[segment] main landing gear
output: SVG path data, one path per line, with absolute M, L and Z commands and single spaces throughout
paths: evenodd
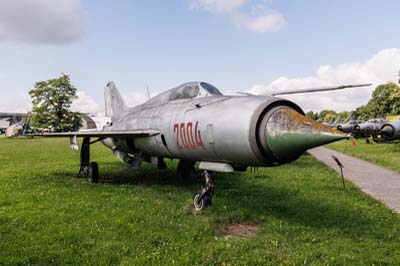
M 98 164 L 95 162 L 90 162 L 90 145 L 94 143 L 90 143 L 90 137 L 84 137 L 83 140 L 80 155 L 80 167 L 78 175 L 78 177 L 85 177 L 89 182 L 94 183 L 98 183 L 99 179 L 99 171 Z
M 206 184 L 201 190 L 196 193 L 195 194 L 193 200 L 193 206 L 196 211 L 200 211 L 203 210 L 211 205 L 211 201 L 214 191 L 214 186 L 215 188 L 214 181 L 214 176 L 212 172 L 205 170 L 204 169 L 203 175 L 205 179 L 206 183 Z
M 177 167 L 177 175 L 180 181 L 190 181 L 195 175 L 195 161 L 185 160 L 180 160 Z

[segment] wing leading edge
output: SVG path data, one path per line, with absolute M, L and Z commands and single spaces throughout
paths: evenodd
M 90 137 L 99 138 L 96 142 L 107 138 L 120 137 L 149 137 L 154 136 L 160 134 L 160 132 L 155 130 L 138 130 L 116 131 L 93 131 L 87 130 L 89 131 L 66 132 L 58 133 L 53 133 L 31 134 L 30 136 L 53 137 L 69 137 L 70 141 L 70 145 L 71 149 L 75 150 L 79 149 L 77 141 L 77 137 L 92 138 Z
M 49 133 L 33 134 L 29 136 L 55 137 L 75 137 L 73 136 L 80 137 L 145 137 L 149 137 L 154 136 L 159 134 L 160 132 L 156 130 L 135 130 L 113 131 L 93 131 L 88 130 L 88 131 L 65 132 L 59 133 Z

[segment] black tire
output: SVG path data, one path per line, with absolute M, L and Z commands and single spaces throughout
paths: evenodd
M 195 211 L 201 211 L 205 209 L 210 206 L 211 206 L 211 196 L 207 195 L 207 194 L 200 198 L 201 196 L 201 192 L 196 192 L 193 199 L 193 206 Z
M 87 178 L 88 182 L 93 183 L 98 183 L 99 179 L 99 171 L 98 164 L 95 162 L 91 162 L 88 167 L 88 174 Z

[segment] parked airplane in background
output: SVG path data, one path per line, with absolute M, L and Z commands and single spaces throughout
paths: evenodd
M 8 127 L 5 131 L 5 136 L 10 138 L 14 138 L 18 136 L 28 136 L 32 137 L 32 135 L 35 131 L 34 129 L 30 127 L 31 116 L 30 116 L 26 118 L 26 122 L 22 122 L 16 123 Z
M 89 181 L 97 182 L 100 177 L 97 162 L 90 162 L 90 145 L 99 141 L 112 150 L 115 156 L 134 169 L 138 169 L 142 162 L 149 162 L 161 169 L 167 168 L 163 158 L 179 159 L 178 174 L 184 177 L 190 176 L 196 162 L 200 162 L 199 168 L 203 170 L 206 184 L 194 197 L 193 202 L 195 210 L 201 210 L 211 204 L 211 199 L 214 193 L 213 171 L 222 172 L 244 171 L 248 166 L 276 166 L 291 162 L 298 158 L 308 149 L 345 138 L 346 134 L 317 122 L 305 116 L 301 108 L 291 101 L 270 96 L 224 96 L 216 87 L 204 82 L 190 82 L 164 92 L 152 98 L 143 104 L 130 108 L 125 105 L 113 82 L 109 82 L 105 89 L 106 115 L 111 117 L 111 123 L 99 131 L 43 134 L 43 136 L 69 137 L 72 149 L 78 149 L 77 137 L 83 137 L 80 159 L 81 164 L 79 173 L 87 177 Z M 335 87 L 338 89 L 346 87 L 356 87 L 365 85 Z M 280 91 L 274 95 L 286 94 Z M 297 92 L 310 92 L 310 89 Z M 336 88 L 325 88 L 323 90 L 331 90 Z M 289 94 L 295 93 L 289 90 Z
M 379 143 L 379 142 L 383 142 L 392 141 L 400 139 L 400 121 L 395 121 L 397 122 L 387 122 L 382 125 L 381 128 L 379 137 L 378 137 L 375 139 L 374 140 Z
M 388 122 L 384 119 L 370 119 L 366 121 L 355 125 L 353 129 L 353 136 L 356 138 L 367 138 L 372 137 L 373 139 L 377 138 L 381 131 L 382 126 Z

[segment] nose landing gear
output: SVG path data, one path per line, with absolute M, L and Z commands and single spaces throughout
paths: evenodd
M 196 193 L 195 194 L 193 200 L 193 206 L 196 211 L 200 211 L 203 210 L 208 207 L 211 206 L 211 201 L 214 191 L 215 186 L 214 183 L 214 176 L 212 172 L 206 170 L 202 173 L 205 178 L 206 184 L 201 190 Z

